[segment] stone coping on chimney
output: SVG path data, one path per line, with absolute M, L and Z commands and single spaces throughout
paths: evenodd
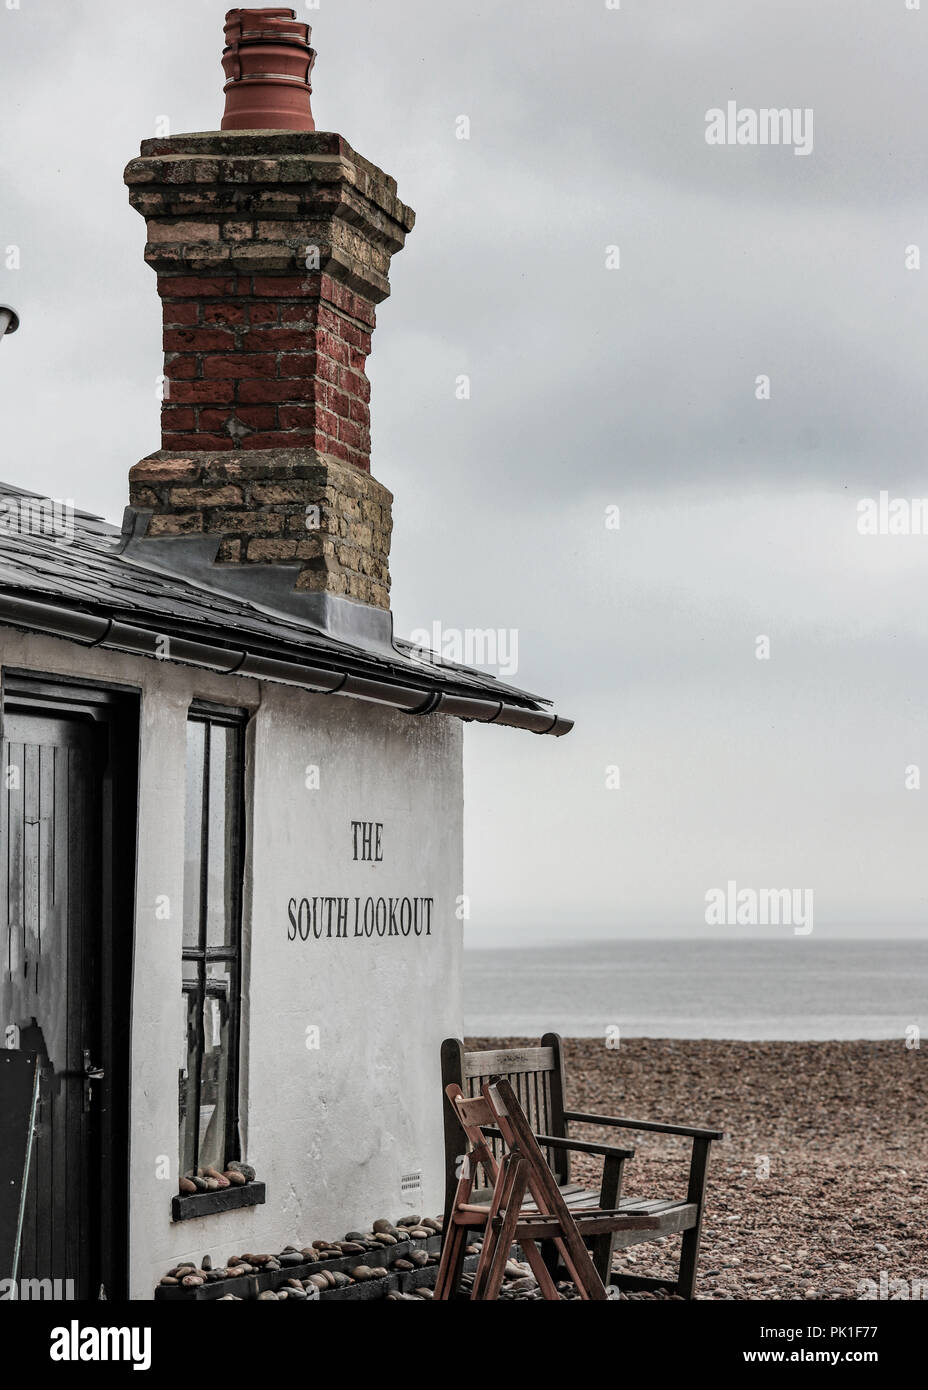
M 361 156 L 339 134 L 322 132 L 260 131 L 224 131 L 181 134 L 142 141 L 140 156 L 128 162 L 124 176 L 134 206 L 148 216 L 144 199 L 136 200 L 150 186 L 185 186 L 185 195 L 171 202 L 166 194 L 164 210 L 197 212 L 196 190 L 225 185 L 237 186 L 240 206 L 255 185 L 266 191 L 291 184 L 291 194 L 308 187 L 325 199 L 327 186 L 342 185 L 369 205 L 377 233 L 391 244 L 391 250 L 400 249 L 415 223 L 415 212 L 397 198 L 395 179 Z M 359 220 L 357 206 L 352 214 L 348 207 L 348 220 Z

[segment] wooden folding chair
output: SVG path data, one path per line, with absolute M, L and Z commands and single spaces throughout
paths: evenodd
M 539 1045 L 467 1052 L 460 1039 L 446 1039 L 441 1050 L 442 1086 L 458 1085 L 467 1097 L 480 1096 L 485 1081 L 503 1076 L 510 1082 L 546 1157 L 563 1198 L 572 1212 L 594 1207 L 617 1208 L 634 1215 L 646 1212 L 659 1220 L 654 1230 L 629 1229 L 599 1237 L 594 1243 L 593 1261 L 603 1280 L 630 1290 L 671 1289 L 686 1300 L 694 1298 L 701 1231 L 706 1203 L 707 1170 L 712 1143 L 723 1138 L 721 1131 L 687 1125 L 574 1112 L 567 1108 L 568 1087 L 562 1041 L 556 1033 L 546 1033 Z M 686 1137 L 693 1142 L 686 1191 L 626 1198 L 622 1190 L 625 1155 L 632 1151 L 570 1137 L 571 1125 L 583 1123 L 625 1130 Z M 681 1235 L 679 1265 L 675 1275 L 612 1273 L 613 1250 L 677 1235 Z M 454 1108 L 446 1098 L 443 1108 L 445 1143 L 445 1227 L 450 1230 L 450 1214 L 458 1185 L 461 1130 Z M 594 1188 L 571 1173 L 571 1154 L 602 1156 L 602 1179 Z M 499 1158 L 501 1144 L 494 1139 L 490 1150 Z M 478 1200 L 489 1197 L 480 1192 Z
M 582 1299 L 603 1301 L 609 1296 L 583 1239 L 620 1230 L 653 1229 L 657 1220 L 646 1214 L 631 1214 L 615 1209 L 590 1208 L 574 1213 L 570 1212 L 512 1087 L 505 1078 L 493 1078 L 482 1086 L 480 1096 L 468 1099 L 455 1083 L 445 1091 L 469 1143 L 469 1152 L 465 1155 L 445 1236 L 434 1298 L 449 1301 L 457 1291 L 470 1232 L 483 1227 L 483 1242 L 471 1294 L 473 1300 L 494 1300 L 498 1296 L 513 1243 L 520 1244 L 546 1300 L 559 1300 L 555 1283 L 537 1242 L 552 1241 Z M 477 1168 L 483 1168 L 492 1190 L 490 1204 L 471 1202 Z M 497 1163 L 487 1141 L 490 1137 L 502 1140 L 502 1162 Z M 634 1150 L 622 1150 L 621 1159 L 632 1157 Z

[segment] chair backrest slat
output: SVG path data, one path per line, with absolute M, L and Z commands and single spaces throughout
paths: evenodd
M 490 1050 L 463 1054 L 464 1076 L 468 1079 L 478 1076 L 505 1075 L 510 1077 L 517 1074 L 544 1072 L 553 1070 L 556 1064 L 554 1049 L 548 1045 L 530 1048 Z
M 521 1048 L 505 1048 L 466 1052 L 460 1039 L 449 1039 L 442 1045 L 442 1084 L 456 1083 L 467 1096 L 480 1096 L 482 1086 L 493 1077 L 504 1077 L 512 1087 L 534 1133 L 567 1138 L 567 1128 L 563 1113 L 565 1088 L 561 1040 L 557 1034 L 548 1033 L 541 1040 L 540 1045 Z M 453 1197 L 457 1182 L 457 1166 L 461 1149 L 461 1127 L 445 1096 L 446 1212 Z M 549 1164 L 561 1184 L 570 1181 L 569 1156 L 566 1151 L 544 1149 Z M 503 1155 L 504 1147 L 500 1140 L 491 1140 L 491 1149 L 498 1162 Z

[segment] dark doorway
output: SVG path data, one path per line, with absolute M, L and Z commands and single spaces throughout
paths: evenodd
M 86 1299 L 127 1297 L 129 1022 L 137 797 L 138 695 L 3 673 L 3 779 L 0 791 L 0 1028 L 8 1046 L 39 1054 L 42 1069 L 39 1107 L 25 1207 L 19 1279 L 49 1281 L 58 1295 Z

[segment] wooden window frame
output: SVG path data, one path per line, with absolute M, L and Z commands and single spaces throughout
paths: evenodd
M 247 711 L 196 700 L 188 708 L 186 724 L 201 723 L 205 728 L 199 853 L 200 874 L 196 947 L 182 946 L 182 965 L 196 964 L 196 984 L 188 989 L 182 973 L 182 998 L 195 993 L 198 1000 L 198 1051 L 194 1114 L 187 1114 L 187 1125 L 193 1125 L 195 1162 L 194 1171 L 200 1166 L 200 1122 L 202 1071 L 205 1048 L 203 1019 L 205 1002 L 210 993 L 206 970 L 212 961 L 224 961 L 230 964 L 228 1058 L 223 1162 L 241 1158 L 239 1096 L 242 981 L 242 923 L 246 833 L 245 770 Z M 209 788 L 211 729 L 217 725 L 236 732 L 238 763 L 235 834 L 233 840 L 234 871 L 231 877 L 233 899 L 229 926 L 233 941 L 231 945 L 209 947 L 206 937 L 209 906 L 208 885 Z M 186 1171 L 185 1154 L 180 1152 L 181 1172 Z

